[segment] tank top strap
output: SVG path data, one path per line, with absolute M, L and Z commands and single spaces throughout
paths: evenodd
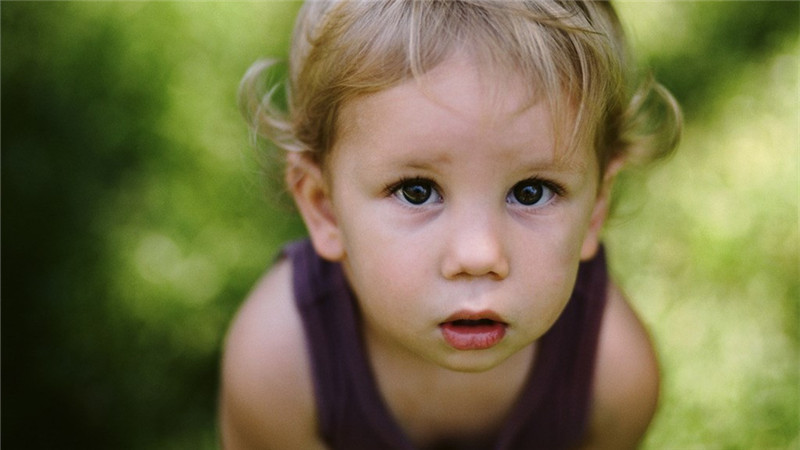
M 308 352 L 310 356 L 319 424 L 321 437 L 335 449 L 360 449 L 414 450 L 403 432 L 389 414 L 379 392 L 370 366 L 367 360 L 360 332 L 360 317 L 355 301 L 340 264 L 328 262 L 318 256 L 309 241 L 301 241 L 288 245 L 284 251 L 292 261 L 295 299 L 305 329 Z

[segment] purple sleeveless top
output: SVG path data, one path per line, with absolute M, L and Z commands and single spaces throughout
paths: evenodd
M 307 240 L 288 245 L 283 252 L 292 261 L 294 294 L 305 330 L 315 392 L 320 435 L 331 449 L 352 450 L 414 450 L 414 446 L 393 418 L 378 389 L 360 335 L 358 307 L 339 264 L 329 262 L 319 258 Z M 572 297 L 556 323 L 540 340 L 533 368 L 521 393 L 507 420 L 491 441 L 478 443 L 473 438 L 462 442 L 444 441 L 431 448 L 440 449 L 456 449 L 517 450 L 570 448 L 579 444 L 586 431 L 590 406 L 595 358 L 601 321 L 606 299 L 607 271 L 602 249 L 593 260 L 581 264 Z

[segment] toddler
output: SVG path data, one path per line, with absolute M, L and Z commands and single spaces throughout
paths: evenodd
M 612 6 L 607 2 L 450 0 L 314 1 L 304 4 L 297 20 L 289 62 L 288 113 L 281 113 L 259 82 L 271 63 L 259 63 L 246 75 L 241 91 L 243 106 L 256 131 L 286 151 L 286 182 L 307 227 L 311 239 L 290 244 L 243 305 L 229 332 L 223 360 L 220 413 L 222 441 L 227 449 L 484 449 L 633 448 L 640 441 L 656 409 L 659 380 L 657 362 L 646 331 L 608 275 L 600 235 L 608 210 L 611 185 L 616 173 L 628 162 L 667 154 L 676 144 L 680 126 L 679 110 L 668 93 L 652 80 L 638 80 L 629 63 L 621 28 Z

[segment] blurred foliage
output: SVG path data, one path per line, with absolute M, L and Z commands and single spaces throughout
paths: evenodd
M 800 302 L 798 159 L 800 155 L 800 77 L 800 3 L 690 2 L 682 3 L 623 3 L 619 6 L 643 59 L 676 95 L 686 111 L 687 126 L 681 148 L 668 163 L 622 176 L 620 213 L 606 230 L 614 269 L 652 332 L 661 356 L 663 376 L 662 406 L 646 443 L 647 448 L 718 448 L 767 449 L 800 448 Z
M 236 103 L 237 81 L 255 58 L 285 51 L 296 5 L 275 3 L 178 3 L 109 2 L 3 3 L 2 12 L 3 244 L 2 288 L 3 426 L 2 443 L 10 448 L 196 448 L 214 447 L 217 368 L 222 335 L 236 307 L 283 241 L 302 232 L 294 216 L 275 211 L 265 202 L 260 177 Z
M 304 233 L 295 215 L 272 201 L 276 184 L 264 181 L 235 101 L 238 81 L 251 62 L 263 56 L 284 56 L 297 3 L 283 2 L 216 3 L 212 2 L 2 2 L 2 243 L 2 393 L 2 444 L 12 448 L 216 448 L 215 406 L 220 349 L 225 329 L 241 300 L 283 242 Z M 684 104 L 688 121 L 684 143 L 673 159 L 642 172 L 630 171 L 620 179 L 618 213 L 607 231 L 612 267 L 651 329 L 662 356 L 664 384 L 662 408 L 646 443 L 646 448 L 798 448 L 799 290 L 798 231 L 798 23 L 800 3 L 718 2 L 618 3 L 640 57 Z

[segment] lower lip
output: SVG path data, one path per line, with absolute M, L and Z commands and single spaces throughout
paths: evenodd
M 496 345 L 503 339 L 506 329 L 506 325 L 502 323 L 485 324 L 472 326 L 456 325 L 450 321 L 439 326 L 445 341 L 452 347 L 458 350 L 481 350 L 490 348 Z

